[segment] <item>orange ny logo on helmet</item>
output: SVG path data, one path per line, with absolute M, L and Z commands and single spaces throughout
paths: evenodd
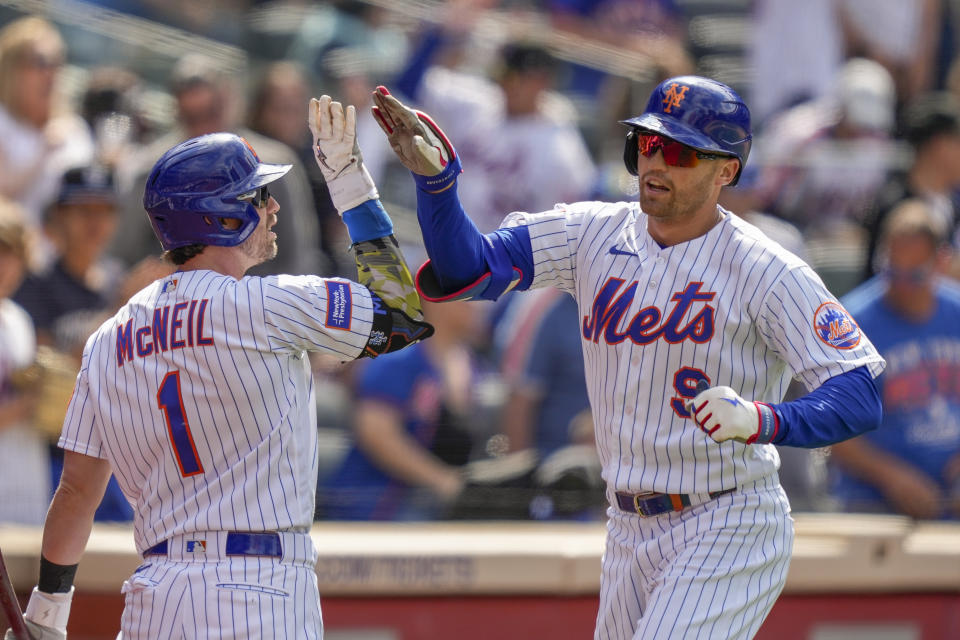
M 672 83 L 665 92 L 663 102 L 667 106 L 663 109 L 665 113 L 670 113 L 672 107 L 679 107 L 684 100 L 686 92 L 690 88 L 687 86 L 683 86 L 678 90 L 678 83 Z

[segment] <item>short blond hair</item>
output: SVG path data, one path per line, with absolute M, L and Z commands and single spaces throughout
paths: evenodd
M 26 227 L 24 222 L 25 216 L 21 207 L 15 203 L 0 197 L 0 245 L 6 248 L 21 258 L 24 262 L 28 262 L 28 244 Z
M 941 220 L 936 217 L 929 203 L 919 198 L 911 198 L 902 201 L 891 210 L 882 226 L 881 241 L 881 246 L 888 246 L 890 241 L 894 238 L 908 236 L 916 236 L 928 238 L 934 247 L 939 247 L 947 242 L 949 233 L 946 221 Z
M 62 51 L 66 48 L 59 32 L 53 24 L 39 16 L 28 16 L 11 22 L 0 31 L 0 102 L 9 109 L 15 109 L 15 97 L 17 90 L 17 68 L 28 54 L 32 52 L 38 43 L 53 42 Z

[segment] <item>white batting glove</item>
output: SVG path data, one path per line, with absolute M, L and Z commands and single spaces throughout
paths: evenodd
M 66 630 L 74 588 L 65 593 L 52 593 L 41 592 L 35 587 L 32 592 L 24 614 L 24 620 L 34 640 L 66 640 L 67 635 Z M 13 639 L 12 632 L 8 631 L 4 640 L 9 640 Z
M 777 432 L 777 419 L 773 409 L 766 404 L 744 400 L 731 387 L 720 386 L 703 390 L 687 406 L 696 424 L 716 442 L 720 443 L 731 439 L 744 444 L 762 444 L 771 442 Z
M 318 98 L 311 98 L 308 109 L 308 124 L 313 137 L 313 149 L 315 158 L 327 184 L 334 205 L 340 213 L 353 208 L 368 200 L 379 199 L 379 194 L 371 176 L 364 165 L 356 134 L 356 111 L 354 105 L 348 105 L 345 111 L 341 102 L 335 102 L 328 94 Z
M 386 135 L 392 147 L 404 166 L 414 173 L 423 176 L 435 176 L 442 173 L 455 158 L 456 154 L 450 141 L 428 115 L 405 106 L 398 100 L 383 86 L 379 86 L 373 94 L 374 104 L 372 111 L 379 125 Z

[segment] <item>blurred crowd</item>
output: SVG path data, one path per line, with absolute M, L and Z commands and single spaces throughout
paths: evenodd
M 271 190 L 279 203 L 279 257 L 251 272 L 356 276 L 347 236 L 313 160 L 306 120 L 307 100 L 324 92 L 357 107 L 362 151 L 411 265 L 425 258 L 416 225 L 414 188 L 369 114 L 370 91 L 380 84 L 433 116 L 455 142 L 469 177 L 459 194 L 479 229 L 490 232 L 511 210 L 538 211 L 575 200 L 633 200 L 637 186 L 622 167 L 623 119 L 639 114 L 653 85 L 672 75 L 697 72 L 731 84 L 745 97 L 754 117 L 754 148 L 738 187 L 725 189 L 721 203 L 809 262 L 855 317 L 889 363 L 881 380 L 885 417 L 881 429 L 824 451 L 781 449 L 783 481 L 795 509 L 900 513 L 923 519 L 960 519 L 960 84 L 960 0 L 507 0 L 264 2 L 248 0 L 70 3 L 73 17 L 51 2 L 48 16 L 25 15 L 0 2 L 0 522 L 41 524 L 61 467 L 55 439 L 86 337 L 134 292 L 168 271 L 141 204 L 147 172 L 164 150 L 190 137 L 223 130 L 242 134 L 265 162 L 293 163 L 294 169 Z M 599 519 L 605 507 L 579 342 L 579 314 L 572 298 L 550 288 L 489 303 L 426 305 L 437 336 L 408 350 L 341 368 L 320 359 L 313 361 L 321 442 L 317 519 L 403 520 L 448 518 Z M 102 520 L 127 521 L 132 512 L 113 482 L 97 516 Z

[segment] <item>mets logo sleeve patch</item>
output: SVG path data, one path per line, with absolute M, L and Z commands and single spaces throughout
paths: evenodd
M 855 347 L 860 343 L 861 335 L 859 327 L 849 313 L 837 302 L 829 301 L 820 305 L 815 313 L 813 321 L 814 330 L 822 342 L 838 349 L 850 349 Z
M 352 305 L 351 290 L 349 284 L 345 282 L 327 280 L 325 284 L 327 289 L 327 309 L 325 327 L 349 331 L 352 313 Z

